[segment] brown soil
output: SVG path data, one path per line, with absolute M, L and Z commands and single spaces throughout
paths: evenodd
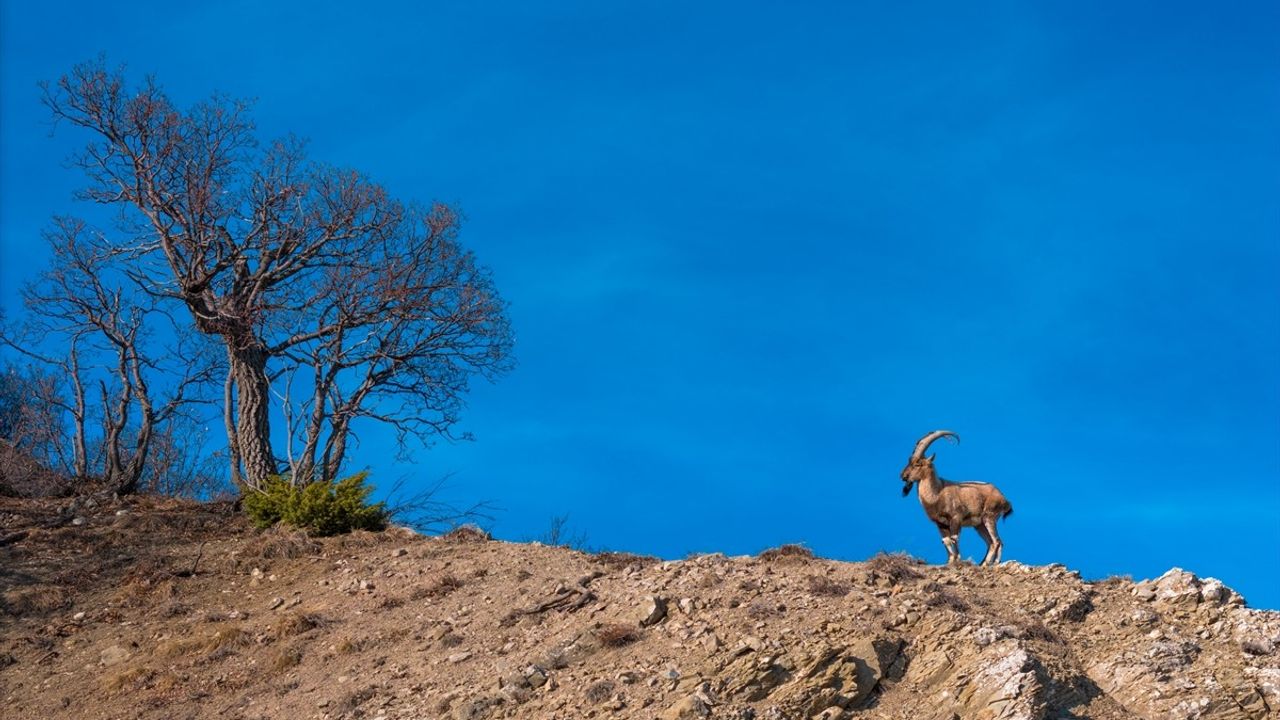
M 321 539 L 282 530 L 255 531 L 228 507 L 139 498 L 122 501 L 0 501 L 0 693 L 6 718 L 561 718 L 1115 718 L 1280 718 L 1280 614 L 1246 609 L 1240 597 L 1213 581 L 1178 572 L 1142 584 L 1119 578 L 1089 584 L 1063 566 L 935 567 L 900 556 L 880 556 L 863 563 L 829 562 L 792 547 L 754 557 L 701 556 L 671 563 L 622 553 L 592 555 L 561 548 L 493 541 L 477 531 L 430 539 L 402 529 Z

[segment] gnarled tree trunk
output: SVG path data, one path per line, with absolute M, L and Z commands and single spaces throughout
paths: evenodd
M 268 354 L 261 344 L 255 343 L 247 347 L 230 349 L 231 373 L 236 388 L 236 410 L 234 436 L 229 439 L 239 456 L 243 469 L 245 485 L 256 489 L 262 487 L 268 477 L 279 472 L 271 450 L 269 424 L 269 384 L 266 372 Z

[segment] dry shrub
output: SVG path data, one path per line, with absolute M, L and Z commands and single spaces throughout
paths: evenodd
M 70 607 L 71 597 L 67 590 L 59 586 L 27 588 L 7 591 L 0 593 L 0 612 L 16 617 L 48 614 Z
M 612 623 L 603 625 L 593 632 L 603 646 L 615 648 L 622 647 L 640 640 L 640 632 L 631 626 L 623 624 Z
M 600 680 L 591 684 L 585 691 L 585 697 L 590 703 L 597 704 L 601 703 L 609 699 L 613 695 L 615 688 L 615 684 L 609 680 Z
M 279 619 L 273 626 L 272 632 L 277 639 L 300 635 L 316 628 L 322 627 L 326 622 L 321 617 L 315 614 L 296 611 Z
M 192 612 L 192 608 L 185 604 L 179 602 L 171 601 L 160 608 L 157 613 L 160 617 L 166 619 L 188 615 Z
M 292 559 L 319 555 L 322 549 L 322 544 L 314 540 L 303 530 L 293 529 L 282 526 L 276 526 L 256 533 L 246 545 L 241 555 L 246 558 L 271 559 Z
M 438 576 L 429 584 L 415 588 L 410 595 L 410 600 L 421 600 L 429 597 L 436 598 L 441 598 L 463 587 L 465 583 L 461 579 L 451 574 L 445 573 Z
M 1122 588 L 1133 584 L 1133 580 L 1132 575 L 1125 574 L 1123 575 L 1116 575 L 1110 576 L 1102 580 L 1095 582 L 1094 584 L 1104 588 Z
M 925 599 L 925 605 L 931 608 L 948 608 L 957 612 L 965 612 L 970 609 L 970 605 L 963 599 L 954 593 L 946 589 L 940 587 L 934 591 Z
M 465 642 L 465 638 L 463 636 L 450 632 L 448 632 L 439 638 L 439 641 L 444 648 L 451 648 L 459 646 Z
M 905 553 L 888 553 L 880 552 L 866 562 L 867 567 L 873 574 L 885 577 L 893 584 L 920 579 L 922 575 L 915 569 L 924 562 Z
M 782 612 L 781 606 L 764 598 L 757 598 L 748 604 L 746 611 L 749 617 L 756 619 L 764 619 L 779 616 Z
M 1019 625 L 1023 638 L 1038 640 L 1049 643 L 1059 645 L 1063 644 L 1061 637 L 1052 629 L 1039 620 L 1031 619 Z
M 758 556 L 759 559 L 767 562 L 790 561 L 806 561 L 815 558 L 814 554 L 810 549 L 799 544 L 784 544 L 784 545 L 762 551 Z
M 119 692 L 124 690 L 137 691 L 146 688 L 156 676 L 156 671 L 143 667 L 132 667 L 123 669 L 105 676 L 101 680 L 101 686 L 108 692 Z
M 839 581 L 827 576 L 812 574 L 806 577 L 806 585 L 809 593 L 816 596 L 838 597 L 842 597 L 846 595 L 851 591 L 851 587 L 847 584 Z
M 336 652 L 340 654 L 351 654 L 360 652 L 364 649 L 371 643 L 372 639 L 368 637 L 355 638 L 349 637 L 345 637 L 338 642 L 335 646 Z
M 347 715 L 353 713 L 364 703 L 371 699 L 375 694 L 375 689 L 371 687 L 367 687 L 349 693 L 342 698 L 334 709 L 339 716 Z
M 303 655 L 301 648 L 295 645 L 295 646 L 280 648 L 271 661 L 270 668 L 275 671 L 280 672 L 295 667 L 301 663 Z
M 378 604 L 379 609 L 386 610 L 392 610 L 403 606 L 406 602 L 406 598 L 403 596 L 386 596 Z
M 381 534 L 384 541 L 398 540 L 402 542 L 417 542 L 424 539 L 421 534 L 409 527 L 397 525 L 389 525 Z
M 156 693 L 165 694 L 188 687 L 189 678 L 185 676 L 181 676 L 170 673 L 165 673 L 160 675 L 151 683 L 151 687 Z
M 439 539 L 450 542 L 457 543 L 481 543 L 491 541 L 492 537 L 488 532 L 474 525 L 467 524 L 459 526 L 440 536 Z
M 146 587 L 150 587 L 173 577 L 173 572 L 168 568 L 168 563 L 159 558 L 147 557 L 135 562 L 122 579 L 122 585 L 136 585 Z
M 659 563 L 661 559 L 653 556 L 641 555 L 624 552 L 602 552 L 594 555 L 593 559 L 599 564 L 611 569 L 619 569 L 636 566 L 641 568 Z
M 361 549 L 401 539 L 387 534 L 385 531 L 354 530 L 350 532 L 334 536 L 328 540 L 329 544 L 341 550 Z
M 211 633 L 196 637 L 180 638 L 172 638 L 160 644 L 156 649 L 156 655 L 162 657 L 181 657 L 196 654 L 208 654 L 210 659 L 220 659 L 236 649 L 250 644 L 252 636 L 242 628 L 221 628 Z

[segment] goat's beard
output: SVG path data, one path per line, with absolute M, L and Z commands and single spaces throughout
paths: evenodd
M 908 496 L 910 493 L 913 485 L 910 481 L 904 484 L 902 493 L 904 497 Z

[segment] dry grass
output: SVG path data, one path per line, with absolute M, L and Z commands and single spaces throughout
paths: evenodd
M 599 704 L 607 700 L 613 695 L 616 686 L 613 681 L 607 680 L 599 680 L 588 686 L 585 692 L 585 696 L 588 701 L 593 704 Z
M 368 637 L 355 638 L 351 637 L 345 637 L 335 644 L 334 648 L 337 653 L 342 654 L 352 654 L 357 653 L 363 650 L 371 643 L 372 639 Z
M 806 577 L 806 586 L 809 593 L 816 596 L 835 597 L 843 597 L 851 591 L 850 585 L 827 576 L 812 574 Z
M 196 637 L 174 638 L 162 642 L 156 649 L 156 656 L 169 658 L 190 656 L 196 654 L 205 654 L 215 659 L 224 657 L 236 648 L 247 646 L 251 643 L 251 635 L 241 627 L 222 628 L 210 633 Z
M 150 668 L 142 667 L 130 667 L 104 676 L 100 682 L 103 689 L 110 693 L 125 691 L 137 691 L 146 688 L 156 676 L 156 672 Z
M 961 613 L 966 612 L 970 609 L 969 603 L 951 591 L 941 587 L 937 587 L 925 600 L 925 606 L 932 608 L 947 608 Z
M 173 574 L 164 560 L 154 557 L 148 557 L 136 561 L 122 579 L 122 585 L 130 585 L 151 586 L 172 578 Z
M 791 561 L 807 561 L 815 558 L 814 553 L 810 549 L 799 544 L 786 544 L 781 546 L 768 549 L 758 554 L 758 559 L 768 562 Z
M 622 647 L 640 640 L 640 634 L 638 630 L 628 625 L 614 623 L 602 625 L 593 632 L 595 636 L 603 646 L 614 648 Z
M 403 596 L 386 596 L 378 604 L 379 609 L 386 610 L 396 609 L 402 607 L 408 600 Z
M 488 532 L 474 525 L 467 524 L 457 527 L 440 536 L 439 539 L 449 542 L 458 543 L 481 543 L 491 541 L 492 537 Z
M 915 569 L 924 562 L 905 553 L 887 553 L 881 552 L 869 559 L 866 563 L 867 568 L 876 575 L 887 578 L 891 584 L 895 584 L 921 579 L 921 574 Z
M 781 606 L 774 602 L 763 598 L 758 598 L 747 605 L 746 610 L 748 617 L 759 620 L 776 617 L 782 614 Z
M 441 598 L 459 589 L 465 585 L 464 581 L 449 573 L 445 573 L 438 576 L 427 585 L 417 587 L 410 593 L 410 599 L 415 601 L 427 598 Z
M 596 562 L 610 569 L 621 569 L 633 566 L 641 568 L 659 563 L 661 559 L 653 556 L 641 555 L 623 552 L 603 552 L 595 554 L 592 559 Z
M 341 550 L 355 550 L 404 539 L 398 536 L 389 534 L 384 531 L 355 530 L 350 532 L 327 538 L 326 544 Z
M 59 585 L 6 591 L 0 594 L 0 613 L 18 617 L 49 614 L 64 609 L 70 605 L 71 595 Z
M 1024 638 L 1037 640 L 1056 645 L 1064 644 L 1062 638 L 1052 629 L 1037 619 L 1030 619 L 1020 624 L 1021 633 Z
M 347 694 L 337 705 L 333 710 L 340 716 L 345 716 L 353 713 L 364 703 L 373 697 L 375 693 L 375 689 L 371 687 L 367 687 Z
M 316 628 L 322 627 L 325 623 L 324 619 L 313 613 L 307 613 L 300 611 L 296 611 L 279 619 L 273 626 L 272 633 L 278 639 L 300 635 Z
M 192 612 L 192 608 L 188 605 L 174 601 L 170 601 L 158 609 L 157 613 L 161 618 L 168 619 L 187 615 Z
M 243 558 L 266 559 L 292 559 L 319 555 L 322 549 L 322 544 L 314 540 L 304 531 L 280 526 L 257 532 L 245 546 L 241 554 Z
M 1121 575 L 1114 575 L 1098 581 L 1092 584 L 1102 588 L 1123 588 L 1133 585 L 1133 580 L 1132 575 L 1126 574 Z
M 297 666 L 301 663 L 303 656 L 301 648 L 294 646 L 280 648 L 273 657 L 270 663 L 270 668 L 274 671 L 281 672 Z

